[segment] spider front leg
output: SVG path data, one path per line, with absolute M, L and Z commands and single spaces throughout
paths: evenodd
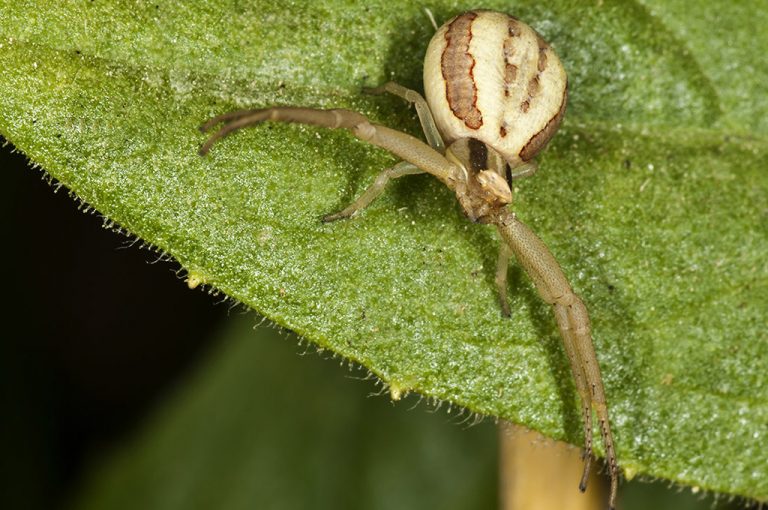
M 205 155 L 216 141 L 241 128 L 267 121 L 290 122 L 307 124 L 330 128 L 342 128 L 350 130 L 354 136 L 362 140 L 385 149 L 419 169 L 435 176 L 453 190 L 462 170 L 451 162 L 442 154 L 413 136 L 379 125 L 373 124 L 363 115 L 353 111 L 342 109 L 327 110 L 295 107 L 271 107 L 273 108 L 237 111 L 214 117 L 200 127 L 205 132 L 217 124 L 224 122 L 223 126 L 202 145 L 199 151 L 201 155 Z
M 507 290 L 508 286 L 508 272 L 509 260 L 512 254 L 512 251 L 506 243 L 502 242 L 499 249 L 495 279 L 499 300 L 501 307 L 503 317 L 511 317 L 511 312 L 509 303 Z
M 618 484 L 618 468 L 611 430 L 604 387 L 591 336 L 591 326 L 587 310 L 581 299 L 571 291 L 570 294 L 566 293 L 554 304 L 555 314 L 567 350 L 576 351 L 567 356 L 577 358 L 583 374 L 581 382 L 576 378 L 577 389 L 581 395 L 587 444 L 585 455 L 591 453 L 592 431 L 592 408 L 595 412 L 605 450 L 605 455 L 611 480 L 610 501 L 610 508 L 614 509 Z M 589 459 L 585 460 L 585 471 L 580 486 L 583 492 L 586 488 L 587 470 L 589 466 Z M 566 340 L 566 336 L 570 336 L 570 340 Z
M 553 306 L 556 319 L 582 404 L 582 412 L 585 440 L 585 466 L 579 488 L 585 491 L 592 451 L 592 409 L 596 413 L 611 478 L 610 508 L 615 509 L 618 481 L 618 468 L 603 384 L 599 366 L 592 341 L 589 317 L 585 305 L 573 291 L 558 263 L 544 243 L 533 232 L 506 209 L 501 209 L 493 220 L 503 239 L 533 282 L 542 299 Z
M 582 478 L 579 486 L 581 491 L 585 490 L 591 464 L 593 439 L 592 434 L 592 426 L 591 411 L 592 399 L 587 387 L 586 377 L 583 369 L 584 365 L 577 347 L 572 325 L 573 321 L 568 315 L 567 307 L 555 303 L 553 307 L 560 332 L 582 405 L 582 411 L 583 431 L 585 439 L 585 446 L 583 456 L 585 463 Z M 503 316 L 510 317 L 511 312 L 508 300 L 507 284 L 508 264 L 513 251 L 506 243 L 502 242 L 499 251 L 495 281 L 497 286 Z M 579 299 L 575 294 L 571 294 L 574 298 Z
M 555 316 L 571 368 L 572 373 L 580 399 L 582 408 L 582 420 L 585 445 L 582 457 L 584 461 L 584 468 L 579 488 L 583 493 L 586 489 L 592 457 L 593 434 L 592 425 L 592 398 L 588 388 L 587 378 L 584 368 L 584 363 L 580 351 L 577 347 L 577 339 L 572 320 L 569 316 L 568 307 L 554 302 L 553 307 Z M 570 294 L 577 299 L 579 297 Z

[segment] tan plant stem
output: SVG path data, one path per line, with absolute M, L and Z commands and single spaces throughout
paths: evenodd
M 580 449 L 566 443 L 547 438 L 536 432 L 508 422 L 500 421 L 498 426 L 499 446 L 499 510 L 604 510 L 606 498 L 604 485 L 593 466 L 588 482 L 590 489 L 585 493 L 580 492 L 575 481 L 580 478 L 583 465 Z

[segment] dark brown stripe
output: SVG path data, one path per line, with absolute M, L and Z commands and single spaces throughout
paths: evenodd
M 476 173 L 488 169 L 488 149 L 486 144 L 474 138 L 469 138 L 468 143 L 470 167 L 473 173 Z
M 513 64 L 508 63 L 505 65 L 504 88 L 504 92 L 505 96 L 509 96 L 509 90 L 516 79 L 518 70 L 517 66 Z
M 566 82 L 561 105 L 558 111 L 548 122 L 545 127 L 532 137 L 519 153 L 520 158 L 524 161 L 528 161 L 544 148 L 558 128 L 562 120 L 566 108 L 568 87 Z
M 515 43 L 514 39 L 519 36 L 518 22 L 514 19 L 510 19 L 508 26 L 508 33 L 509 37 L 504 40 L 503 47 L 503 53 L 505 64 L 504 87 L 504 93 L 505 97 L 509 97 L 509 91 L 517 76 L 518 67 L 510 62 L 515 52 Z
M 478 15 L 473 12 L 468 12 L 457 17 L 451 22 L 445 35 L 446 45 L 441 58 L 441 68 L 446 87 L 446 96 L 449 106 L 456 117 L 464 121 L 465 125 L 472 129 L 479 129 L 483 124 L 482 114 L 477 107 L 477 90 L 474 80 L 473 71 L 475 64 L 475 60 L 469 52 L 469 47 L 472 36 L 471 29 L 472 22 Z
M 539 92 L 540 88 L 539 75 L 537 74 L 529 81 L 528 88 L 528 92 L 529 98 L 535 97 Z
M 543 72 L 546 68 L 548 63 L 547 59 L 547 50 L 549 46 L 537 32 L 536 34 L 539 51 L 537 69 L 539 73 Z
M 520 35 L 519 26 L 519 19 L 509 16 L 510 19 L 508 25 L 508 33 L 510 37 L 516 37 Z
M 549 46 L 541 37 L 538 33 L 534 31 L 537 41 L 538 48 L 537 63 L 537 74 L 529 81 L 527 91 L 527 98 L 521 103 L 520 108 L 524 114 L 526 113 L 530 107 L 532 100 L 538 95 L 540 88 L 539 76 L 547 68 L 547 50 Z
M 539 57 L 537 69 L 539 73 L 543 72 L 546 69 L 547 65 L 547 56 L 546 49 L 541 50 L 543 49 L 540 48 L 539 55 Z

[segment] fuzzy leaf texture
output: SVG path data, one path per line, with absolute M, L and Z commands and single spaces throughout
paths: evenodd
M 356 5 L 336 0 L 291 3 L 210 1 L 168 2 L 33 2 L 1 0 L 0 14 L 0 133 L 64 186 L 120 227 L 173 256 L 189 274 L 308 339 L 372 370 L 396 392 L 414 391 L 529 426 L 548 435 L 582 444 L 577 398 L 552 314 L 517 266 L 510 266 L 511 319 L 501 318 L 492 280 L 498 242 L 492 229 L 467 222 L 450 192 L 429 176 L 403 177 L 357 219 L 324 225 L 319 218 L 346 205 L 395 159 L 345 133 L 294 125 L 267 124 L 230 136 L 203 159 L 196 152 L 205 137 L 195 128 L 209 117 L 235 108 L 280 105 L 353 108 L 381 124 L 418 134 L 416 114 L 397 98 L 364 96 L 360 89 L 392 79 L 419 91 L 422 57 L 433 31 L 420 2 L 390 0 Z M 604 376 L 621 467 L 629 478 L 638 473 L 763 501 L 768 500 L 768 340 L 764 329 L 768 299 L 768 62 L 760 52 L 768 46 L 768 13 L 759 2 L 700 1 L 694 13 L 683 0 L 576 2 L 485 3 L 525 20 L 555 46 L 569 74 L 571 99 L 563 127 L 540 158 L 540 173 L 519 183 L 512 208 L 548 244 L 591 312 L 596 348 Z M 476 5 L 434 2 L 427 5 L 439 22 Z

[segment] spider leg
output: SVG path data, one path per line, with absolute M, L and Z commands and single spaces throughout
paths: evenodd
M 614 510 L 618 483 L 618 469 L 615 449 L 611 432 L 604 388 L 599 366 L 592 341 L 590 323 L 586 307 L 581 300 L 573 291 L 557 261 L 543 242 L 508 210 L 501 209 L 494 221 L 502 237 L 533 282 L 543 300 L 553 305 L 556 319 L 582 402 L 585 442 L 585 470 L 580 485 L 580 490 L 585 490 L 592 445 L 592 408 L 596 412 L 611 479 L 610 508 Z
M 590 322 L 586 307 L 578 296 L 573 293 L 573 302 L 566 308 L 569 327 L 574 340 L 574 344 L 579 355 L 584 374 L 584 380 L 587 387 L 586 395 L 591 396 L 591 406 L 595 411 L 600 430 L 611 480 L 610 501 L 609 508 L 615 508 L 618 479 L 618 469 L 615 450 L 611 433 L 605 393 L 599 366 L 592 341 Z M 590 430 L 591 428 L 591 411 L 590 413 Z
M 270 108 L 234 112 L 211 119 L 200 128 L 206 131 L 221 121 L 226 123 L 202 145 L 199 151 L 201 155 L 205 155 L 216 141 L 241 128 L 267 121 L 290 122 L 314 125 L 329 128 L 342 128 L 350 130 L 355 137 L 385 149 L 418 168 L 435 176 L 450 188 L 454 189 L 457 178 L 461 173 L 461 169 L 436 150 L 413 136 L 379 125 L 373 124 L 363 115 L 353 111 L 342 109 L 323 110 L 319 109 L 291 107 L 274 107 Z
M 199 130 L 204 133 L 211 129 L 211 128 L 217 124 L 228 121 L 233 121 L 251 115 L 256 110 L 250 109 L 243 109 L 232 111 L 213 117 L 200 126 Z
M 514 180 L 532 176 L 537 172 L 538 168 L 538 163 L 533 160 L 516 167 L 510 171 L 510 177 Z
M 355 201 L 340 212 L 329 214 L 323 217 L 323 222 L 330 222 L 351 217 L 361 210 L 365 208 L 383 192 L 388 181 L 403 176 L 423 173 L 423 171 L 410 163 L 406 162 L 400 162 L 394 166 L 383 171 L 378 175 L 373 184 L 368 187 Z
M 394 82 L 388 82 L 383 85 L 375 88 L 365 88 L 364 92 L 371 94 L 377 94 L 390 93 L 400 97 L 409 102 L 414 104 L 424 133 L 430 146 L 442 154 L 445 154 L 445 145 L 437 127 L 427 102 L 422 95 L 415 91 L 402 86 Z
M 578 488 L 583 492 L 585 491 L 591 465 L 593 436 L 591 403 L 591 396 L 588 390 L 583 361 L 577 345 L 575 336 L 568 313 L 568 307 L 555 303 L 553 307 L 555 315 L 577 389 L 581 401 L 583 430 L 585 441 L 585 446 L 583 454 L 584 466 L 582 478 Z
M 509 260 L 512 254 L 512 252 L 507 244 L 503 242 L 500 245 L 497 261 L 497 266 L 496 270 L 495 281 L 497 288 L 499 300 L 502 310 L 502 315 L 505 317 L 511 317 L 511 312 L 508 297 L 508 272 Z

